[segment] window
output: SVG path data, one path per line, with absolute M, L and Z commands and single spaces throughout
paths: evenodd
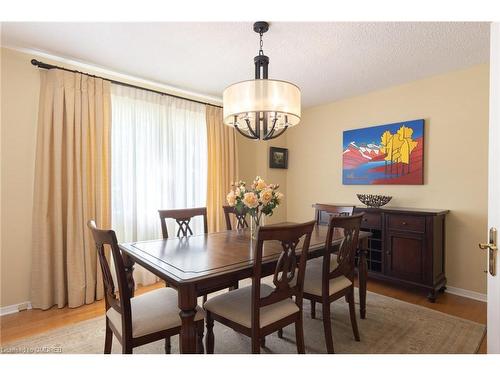
M 112 225 L 120 242 L 128 242 L 161 238 L 161 229 L 157 210 L 206 206 L 207 162 L 207 144 L 205 106 L 185 100 L 112 84 L 111 182 L 112 208 Z M 155 281 L 154 275 L 138 272 L 135 275 L 137 283 L 147 284 Z M 195 233 L 201 233 L 203 229 L 201 220 L 194 219 L 193 226 Z M 169 223 L 169 233 L 174 233 L 173 223 Z

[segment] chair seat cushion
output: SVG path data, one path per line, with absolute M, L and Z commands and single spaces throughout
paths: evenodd
M 313 295 L 322 296 L 322 262 L 323 258 L 316 258 L 319 260 L 313 259 L 307 262 L 304 283 L 304 292 Z M 346 276 L 339 276 L 329 281 L 329 295 L 332 295 L 352 285 L 352 283 Z M 337 258 L 332 255 L 330 271 L 332 271 L 338 266 L 337 262 Z
M 306 267 L 322 267 L 323 257 L 319 257 L 308 260 L 306 264 Z M 330 271 L 332 271 L 336 268 L 338 267 L 337 256 L 338 255 L 332 254 L 330 256 Z
M 226 319 L 230 320 L 247 328 L 251 328 L 252 291 L 252 286 L 237 289 L 214 297 L 205 302 L 204 306 L 205 310 L 212 312 Z M 260 328 L 265 327 L 271 324 L 295 313 L 299 311 L 298 307 L 292 299 L 288 299 L 260 308 Z M 260 293 L 262 298 L 268 295 L 275 289 L 268 284 L 261 284 L 261 288 Z
M 307 276 L 307 271 L 309 268 L 309 272 L 322 272 L 323 257 L 319 257 L 307 260 L 306 265 L 306 274 Z M 336 268 L 338 267 L 337 257 L 335 254 L 331 254 L 330 259 L 330 271 L 332 271 Z M 295 285 L 296 283 L 297 276 L 298 276 L 296 271 L 293 281 L 292 279 L 291 285 Z
M 131 299 L 132 333 L 132 338 L 140 337 L 148 334 L 165 330 L 181 326 L 181 320 L 179 315 L 177 291 L 171 288 L 160 288 L 138 296 Z M 122 335 L 121 331 L 122 327 L 121 314 L 111 307 L 106 314 L 111 323 Z M 195 321 L 204 320 L 204 311 L 199 307 L 197 307 L 197 312 L 195 316 Z

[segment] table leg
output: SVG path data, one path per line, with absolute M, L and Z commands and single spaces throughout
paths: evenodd
M 361 319 L 366 319 L 366 305 L 367 283 L 367 264 L 366 255 L 368 244 L 368 240 L 369 239 L 365 238 L 360 241 L 359 252 L 358 277 L 359 288 L 360 310 L 360 315 Z
M 197 295 L 193 286 L 183 286 L 178 289 L 178 306 L 180 310 L 179 314 L 182 322 L 180 337 L 180 352 L 183 354 L 197 354 L 197 334 L 195 320 L 197 301 Z

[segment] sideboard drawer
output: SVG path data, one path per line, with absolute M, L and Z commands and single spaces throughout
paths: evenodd
M 362 220 L 361 227 L 366 228 L 381 228 L 381 214 L 365 213 L 363 216 Z
M 388 228 L 391 229 L 410 231 L 424 233 L 425 231 L 425 217 L 421 216 L 400 215 L 396 214 L 388 214 Z

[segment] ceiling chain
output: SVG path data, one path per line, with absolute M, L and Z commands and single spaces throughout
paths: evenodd
M 263 38 L 263 33 L 261 32 L 259 33 L 260 37 L 260 44 L 259 55 L 264 55 L 263 48 L 263 41 L 262 36 Z

